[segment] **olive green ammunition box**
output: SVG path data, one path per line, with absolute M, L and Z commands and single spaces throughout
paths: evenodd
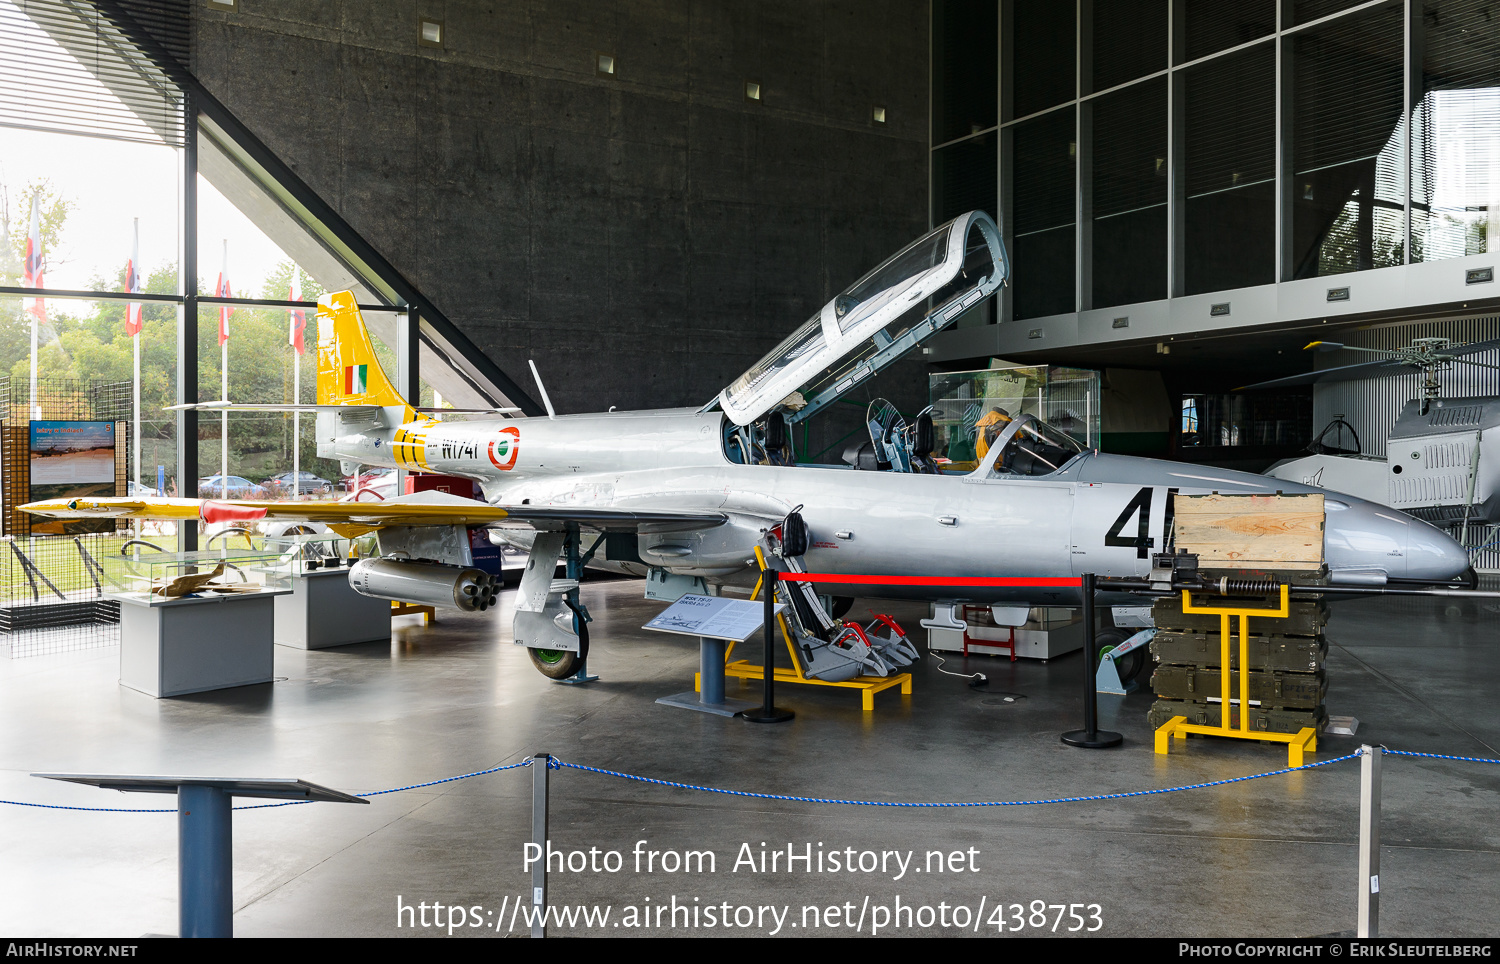
M 1328 645 L 1324 638 L 1276 635 L 1250 635 L 1249 640 L 1249 663 L 1252 670 L 1311 673 L 1320 670 L 1327 655 Z M 1218 633 L 1193 633 L 1159 630 L 1150 645 L 1151 654 L 1161 663 L 1213 667 L 1220 666 L 1221 647 Z M 1239 663 L 1239 643 L 1237 631 L 1231 633 L 1230 666 L 1237 668 Z
M 1321 706 L 1311 709 L 1279 709 L 1251 706 L 1250 711 L 1250 730 L 1264 732 L 1295 733 L 1307 726 L 1320 731 L 1327 723 L 1326 707 Z M 1159 728 L 1174 716 L 1184 716 L 1189 723 L 1211 726 L 1220 726 L 1221 708 L 1220 703 L 1197 703 L 1173 700 L 1157 700 L 1149 711 L 1148 719 L 1152 729 Z M 1232 723 L 1238 724 L 1238 709 L 1236 705 Z
M 1265 707 L 1306 709 L 1318 707 L 1326 694 L 1327 682 L 1323 673 L 1288 673 L 1251 671 L 1249 685 L 1251 700 Z M 1203 668 L 1162 664 L 1156 669 L 1151 680 L 1154 693 L 1160 698 L 1193 701 L 1203 701 L 1221 694 L 1221 672 L 1216 668 Z M 1230 675 L 1231 699 L 1239 699 L 1239 674 L 1232 671 Z
M 1251 633 L 1314 637 L 1321 633 L 1328 620 L 1328 605 L 1322 600 L 1293 601 L 1289 603 L 1288 617 L 1250 616 L 1248 626 Z M 1183 613 L 1180 594 L 1156 599 L 1153 605 L 1153 619 L 1156 629 L 1192 633 L 1208 632 L 1217 635 L 1220 628 L 1220 617 L 1216 615 Z M 1273 604 L 1266 599 L 1244 599 L 1198 594 L 1193 601 L 1194 605 L 1218 608 L 1269 607 Z M 1230 617 L 1230 630 L 1237 642 L 1239 627 L 1239 617 Z M 1274 603 L 1279 608 L 1279 599 Z

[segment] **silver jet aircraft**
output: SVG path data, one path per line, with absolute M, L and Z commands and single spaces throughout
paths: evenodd
M 931 231 L 838 295 L 702 408 L 442 422 L 409 407 L 381 371 L 351 294 L 325 295 L 318 315 L 318 454 L 345 462 L 461 476 L 480 483 L 485 501 L 429 492 L 373 503 L 208 502 L 159 499 L 58 500 L 23 507 L 49 516 L 292 520 L 323 523 L 346 535 L 378 530 L 380 555 L 352 568 L 350 581 L 365 594 L 479 609 L 493 601 L 496 584 L 471 566 L 469 530 L 484 526 L 492 539 L 531 551 L 516 603 L 515 636 L 544 674 L 562 679 L 580 668 L 587 615 L 578 603 L 577 581 L 552 579 L 559 560 L 646 575 L 648 594 L 663 600 L 706 585 L 748 587 L 757 580 L 756 547 L 799 506 L 808 539 L 803 564 L 809 573 L 929 576 L 926 586 L 881 587 L 870 595 L 1019 606 L 1077 606 L 1078 589 L 964 586 L 963 576 L 1070 577 L 1084 573 L 1144 576 L 1171 538 L 1172 493 L 1323 493 L 1322 489 L 1235 471 L 1086 451 L 1069 435 L 1024 413 L 1005 422 L 972 472 L 946 473 L 932 454 L 931 422 L 919 416 L 908 430 L 886 421 L 840 465 L 797 464 L 791 445 L 793 429 L 869 379 L 998 290 L 1009 269 L 996 225 L 982 212 L 970 212 Z M 1439 530 L 1386 507 L 1329 492 L 1324 548 L 1333 581 L 1372 586 L 1390 579 L 1444 582 L 1470 570 L 1465 550 Z M 289 406 L 238 406 L 222 401 L 202 406 L 286 410 Z M 849 585 L 827 584 L 816 592 L 849 593 Z

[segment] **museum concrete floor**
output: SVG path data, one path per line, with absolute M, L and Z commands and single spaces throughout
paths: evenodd
M 117 648 L 0 661 L 1 798 L 81 806 L 170 807 L 172 798 L 110 792 L 30 778 L 33 770 L 292 776 L 359 793 L 413 784 L 510 763 L 542 750 L 566 761 L 668 780 L 769 793 L 879 801 L 1036 800 L 1170 787 L 1255 774 L 1285 765 L 1283 749 L 1254 742 L 1195 739 L 1168 757 L 1154 756 L 1145 717 L 1150 695 L 1100 699 L 1102 723 L 1126 735 L 1123 748 L 1089 752 L 1060 744 L 1058 733 L 1079 725 L 1079 656 L 1042 663 L 973 656 L 966 664 L 990 675 L 984 691 L 919 664 L 912 696 L 883 692 L 869 714 L 849 690 L 782 686 L 777 701 L 797 712 L 794 722 L 770 727 L 660 706 L 654 700 L 692 687 L 696 641 L 639 630 L 661 606 L 641 599 L 641 582 L 586 582 L 583 595 L 596 617 L 591 667 L 602 679 L 586 688 L 552 684 L 509 641 L 509 591 L 499 611 L 422 626 L 414 616 L 396 620 L 392 641 L 311 653 L 278 647 L 276 683 L 160 701 L 117 686 Z M 1099 905 L 1061 916 L 1058 932 L 1102 921 L 1101 935 L 1318 936 L 1354 927 L 1358 761 L 1308 771 L 1162 795 L 1035 806 L 973 809 L 853 807 L 714 795 L 567 769 L 552 772 L 551 836 L 557 849 L 620 851 L 622 870 L 553 874 L 551 902 L 612 908 L 608 927 L 552 927 L 553 933 L 746 935 L 774 931 L 773 914 L 748 927 L 709 927 L 703 908 L 790 907 L 781 935 L 852 933 L 846 913 L 868 934 L 880 908 L 928 906 L 951 926 L 894 920 L 889 933 L 976 933 L 972 916 L 984 900 L 978 934 L 993 934 L 997 902 L 1008 932 L 1035 919 L 1031 903 Z M 240 811 L 234 821 L 236 935 L 445 935 L 447 927 L 418 927 L 397 905 L 463 905 L 487 926 L 455 928 L 454 935 L 496 936 L 529 883 L 520 859 L 530 825 L 531 770 L 519 769 L 372 798 L 370 806 L 318 804 Z M 1358 737 L 1323 737 L 1313 761 L 1334 758 L 1367 741 L 1401 749 L 1500 759 L 1498 607 L 1477 602 L 1374 600 L 1337 604 L 1331 627 L 1329 712 L 1360 719 Z M 176 933 L 176 819 L 170 814 L 108 813 L 0 806 L 0 932 L 31 936 L 128 936 Z M 1383 936 L 1494 936 L 1500 929 L 1500 765 L 1386 757 L 1380 918 Z M 734 870 L 744 843 L 758 856 L 766 850 L 916 852 L 911 872 L 834 873 Z M 713 851 L 717 872 L 634 872 L 636 842 L 643 851 Z M 628 914 L 667 903 L 661 928 L 632 928 Z M 668 927 L 672 901 L 699 909 L 698 926 Z M 963 851 L 962 867 L 926 865 L 928 851 Z M 915 629 L 917 606 L 885 607 Z

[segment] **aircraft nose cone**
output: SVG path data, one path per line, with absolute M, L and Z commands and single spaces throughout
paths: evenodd
M 1325 554 L 1331 570 L 1382 571 L 1392 578 L 1450 581 L 1461 577 L 1470 568 L 1467 554 L 1459 543 L 1436 528 L 1390 508 L 1352 500 L 1347 504 L 1329 499 L 1325 535 Z
M 1409 532 L 1407 556 L 1407 578 L 1447 581 L 1462 577 L 1471 568 L 1468 554 L 1461 544 L 1443 532 L 1424 523 L 1413 521 Z

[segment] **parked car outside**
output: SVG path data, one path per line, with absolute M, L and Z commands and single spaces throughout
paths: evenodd
M 127 487 L 129 497 L 162 497 L 163 493 L 158 489 L 147 486 L 143 484 L 139 485 L 134 481 L 130 480 Z
M 334 482 L 320 477 L 309 471 L 302 471 L 294 483 L 293 472 L 286 472 L 266 480 L 263 484 L 274 496 L 290 496 L 294 491 L 298 494 L 305 495 L 311 493 L 331 493 L 334 489 Z
M 341 482 L 341 486 L 345 491 L 354 492 L 367 488 L 379 482 L 387 480 L 393 480 L 395 476 L 395 469 L 386 467 L 370 469 L 355 476 L 344 477 Z
M 264 499 L 269 496 L 265 488 L 241 477 L 227 476 L 221 483 L 221 476 L 214 475 L 199 479 L 198 488 L 198 498 Z

